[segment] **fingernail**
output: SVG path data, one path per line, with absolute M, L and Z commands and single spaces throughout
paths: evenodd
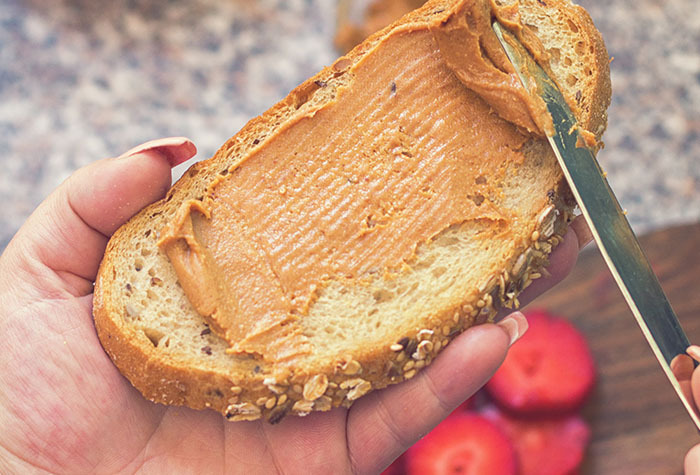
M 700 362 L 700 346 L 696 345 L 692 345 L 687 348 L 686 353 L 695 360 L 695 361 Z
M 135 147 L 123 154 L 118 158 L 127 158 L 136 155 L 148 152 L 152 152 L 157 153 L 162 156 L 167 160 L 171 167 L 173 167 L 182 163 L 195 155 L 197 151 L 193 142 L 184 137 L 169 137 L 150 141 Z
M 505 331 L 509 337 L 509 346 L 511 346 L 524 335 L 528 328 L 528 322 L 524 315 L 520 312 L 513 312 L 502 320 L 496 324 Z

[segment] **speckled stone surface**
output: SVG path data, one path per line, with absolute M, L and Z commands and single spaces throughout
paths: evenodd
M 114 1 L 69 0 L 41 1 L 0 0 L 0 200 L 0 250 L 4 247 L 35 206 L 72 171 L 99 158 L 117 155 L 142 141 L 169 135 L 188 135 L 199 147 L 198 159 L 204 159 L 251 118 L 283 98 L 289 90 L 337 57 L 332 47 L 336 6 L 334 0 L 178 0 L 167 2 L 148 0 Z M 600 159 L 636 230 L 641 231 L 700 219 L 700 11 L 695 0 L 582 0 L 605 37 L 612 61 L 613 97 L 609 127 Z

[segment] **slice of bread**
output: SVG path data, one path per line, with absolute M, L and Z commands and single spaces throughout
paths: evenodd
M 601 139 L 610 97 L 608 58 L 601 38 L 585 11 L 564 0 L 522 0 L 508 5 L 481 0 L 434 0 L 376 34 L 291 92 L 283 101 L 250 122 L 209 160 L 193 165 L 162 200 L 146 208 L 116 232 L 109 243 L 95 284 L 94 317 L 99 339 L 117 367 L 145 397 L 160 403 L 214 409 L 232 420 L 265 419 L 273 423 L 285 416 L 349 405 L 367 392 L 414 377 L 463 329 L 492 319 L 500 306 L 518 306 L 517 294 L 539 276 L 549 254 L 565 232 L 574 204 L 552 152 L 541 134 L 521 124 L 513 125 L 496 114 L 488 102 L 468 88 L 437 43 L 455 39 L 443 34 L 448 26 L 479 28 L 483 36 L 469 45 L 494 80 L 514 88 L 510 73 L 493 66 L 502 63 L 489 28 L 493 15 L 506 15 L 534 36 L 582 127 Z M 300 307 L 282 324 L 294 328 L 306 349 L 281 362 L 262 351 L 236 348 L 238 340 L 219 328 L 214 314 L 198 314 L 164 248 L 164 238 L 185 210 L 205 209 L 195 220 L 203 226 L 218 219 L 210 211 L 221 205 L 217 187 L 255 169 L 270 172 L 248 189 L 232 186 L 230 193 L 248 193 L 248 199 L 235 203 L 236 213 L 253 213 L 247 222 L 230 222 L 231 232 L 246 237 L 267 256 L 275 256 L 276 245 L 303 248 L 306 238 L 273 240 L 274 234 L 296 218 L 281 214 L 286 208 L 264 208 L 264 184 L 280 191 L 298 189 L 307 193 L 296 209 L 310 222 L 303 234 L 319 234 L 321 221 L 327 229 L 347 228 L 342 215 L 373 206 L 373 192 L 352 175 L 343 178 L 357 189 L 351 200 L 333 201 L 335 187 L 309 192 L 320 179 L 313 172 L 363 165 L 370 159 L 387 169 L 385 177 L 399 200 L 421 195 L 426 204 L 436 196 L 431 187 L 410 188 L 408 175 L 391 175 L 391 165 L 399 158 L 411 161 L 415 174 L 438 162 L 474 172 L 469 184 L 446 168 L 433 177 L 435 188 L 447 193 L 439 206 L 428 206 L 401 227 L 391 227 L 401 212 L 386 208 L 387 222 L 366 220 L 362 232 L 394 240 L 366 259 L 382 266 L 362 269 L 351 276 L 322 273 L 309 264 L 318 256 L 309 250 L 287 274 L 314 285 L 306 306 Z M 227 281 L 217 292 L 244 291 L 232 304 L 261 300 L 260 292 Z M 461 199 L 471 218 L 444 221 L 452 203 Z M 417 227 L 445 221 L 439 231 L 407 243 Z M 349 257 L 321 239 L 314 248 L 329 252 L 331 264 Z M 410 249 L 398 262 L 381 261 L 385 249 L 404 246 Z M 462 134 L 470 136 L 476 150 L 451 150 Z M 329 154 L 307 137 L 345 145 Z M 256 323 L 219 304 L 219 311 L 232 313 L 246 331 Z M 355 96 L 360 97 L 361 114 L 342 115 Z M 270 266 L 282 289 L 289 285 L 273 258 Z M 346 149 L 352 149 L 356 162 L 341 162 Z M 432 138 L 447 134 L 452 139 L 437 143 Z M 306 168 L 294 161 L 303 154 Z M 526 109 L 516 101 L 513 111 Z M 459 116 L 479 110 L 479 116 Z M 325 199 L 313 201 L 316 192 Z

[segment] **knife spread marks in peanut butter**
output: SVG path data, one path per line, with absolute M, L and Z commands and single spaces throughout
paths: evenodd
M 330 280 L 344 280 L 349 285 L 360 285 L 371 271 L 397 269 L 410 263 L 418 246 L 455 224 L 473 220 L 507 221 L 513 218 L 492 203 L 508 166 L 523 162 L 521 146 L 543 130 L 542 105 L 532 102 L 522 88 L 490 28 L 493 16 L 518 31 L 517 10 L 481 1 L 463 1 L 429 19 L 397 26 L 358 60 L 340 59 L 334 66 L 350 79 L 336 90 L 335 99 L 297 113 L 210 186 L 204 199 L 187 201 L 162 232 L 160 245 L 171 260 L 183 289 L 197 311 L 209 322 L 213 330 L 229 342 L 231 352 L 259 355 L 266 361 L 283 365 L 312 351 L 298 324 L 313 303 L 317 291 Z M 537 48 L 537 40 L 524 34 L 520 38 Z M 315 81 L 317 87 L 326 87 L 325 82 Z

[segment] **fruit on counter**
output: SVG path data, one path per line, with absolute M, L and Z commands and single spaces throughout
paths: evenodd
M 470 398 L 452 412 L 449 417 L 384 470 L 383 475 L 398 475 L 415 473 L 440 475 L 473 473 L 480 474 L 517 473 L 521 475 L 571 475 L 578 472 L 591 436 L 590 428 L 578 412 L 594 384 L 595 376 L 594 361 L 584 335 L 566 319 L 541 310 L 532 310 L 524 313 L 529 323 L 529 330 L 509 351 L 508 357 L 486 388 Z M 502 461 L 490 462 L 495 452 Z M 515 466 L 510 465 L 514 456 Z
M 550 418 L 518 418 L 493 406 L 482 411 L 485 416 L 493 421 L 506 432 L 515 447 L 518 457 L 519 475 L 562 475 L 575 473 L 583 461 L 585 450 L 590 439 L 591 432 L 585 421 L 577 413 Z
M 404 465 L 405 457 L 401 456 L 395 460 L 392 464 L 383 471 L 382 471 L 380 475 L 403 475 L 405 472 Z
M 474 412 L 453 413 L 422 439 L 411 447 L 405 454 L 405 468 L 407 475 L 444 474 L 480 475 L 484 474 L 501 475 L 517 473 L 517 458 L 513 443 L 499 426 L 487 418 Z
M 575 410 L 581 406 L 592 389 L 595 378 L 595 369 L 593 357 L 583 334 L 570 321 L 541 310 L 526 312 L 529 325 L 529 329 L 521 339 L 510 349 L 504 362 L 486 386 L 486 390 L 497 403 L 508 410 L 520 414 L 542 414 L 562 413 Z

